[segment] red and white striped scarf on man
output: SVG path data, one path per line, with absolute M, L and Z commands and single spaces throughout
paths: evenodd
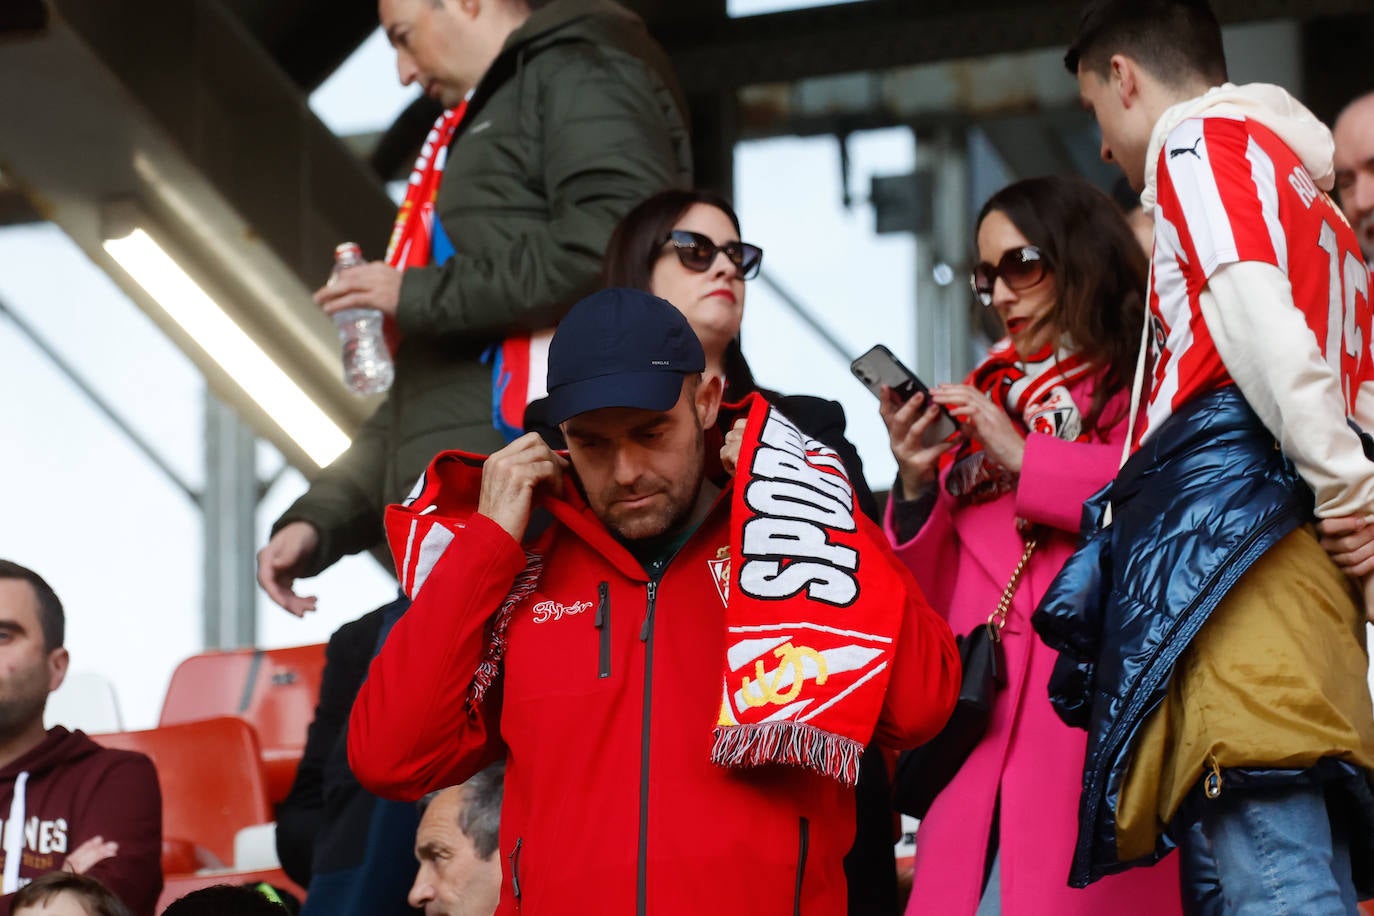
M 406 194 L 398 210 L 384 260 L 392 267 L 401 270 L 411 267 L 423 267 L 432 263 L 435 213 L 435 202 L 447 160 L 448 148 L 467 108 L 467 100 L 442 113 L 426 137 L 407 184 Z
M 740 767 L 779 764 L 805 767 L 851 786 L 856 783 L 861 756 L 881 713 L 910 582 L 886 555 L 881 533 L 858 509 L 854 489 L 836 451 L 809 437 L 756 393 L 744 401 L 748 414 L 731 499 L 726 648 L 721 708 L 714 732 L 712 759 L 718 765 Z
M 776 764 L 806 767 L 851 786 L 857 781 L 859 762 L 879 720 L 912 579 L 887 551 L 880 531 L 858 509 L 854 491 L 838 454 L 803 433 L 759 395 L 745 400 L 748 420 L 738 461 L 730 510 L 728 552 L 709 562 L 725 605 L 725 651 L 719 671 L 722 702 L 713 732 L 712 761 L 724 767 L 748 767 Z M 448 452 L 438 455 L 404 504 L 388 506 L 385 525 L 404 591 L 413 599 L 471 512 L 471 474 L 480 457 Z M 492 618 L 485 648 L 468 695 L 471 707 L 481 704 L 500 673 L 512 617 L 530 612 L 543 565 L 540 542 L 527 553 L 527 565 Z M 564 499 L 545 499 L 543 506 L 567 525 L 577 525 L 582 516 L 571 479 Z
M 467 111 L 467 99 L 442 113 L 427 135 L 407 185 L 406 193 L 398 211 L 386 254 L 386 263 L 399 270 L 441 263 L 452 254 L 453 241 L 435 230 L 435 203 L 447 161 L 449 147 Z M 511 335 L 493 349 L 493 424 L 510 441 L 522 434 L 525 407 L 532 401 L 545 396 L 547 349 L 552 330 L 521 332 Z M 393 322 L 387 321 L 388 340 L 393 350 L 400 337 Z

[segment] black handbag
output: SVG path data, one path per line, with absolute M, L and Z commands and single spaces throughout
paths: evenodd
M 924 818 L 936 796 L 949 784 L 987 731 L 997 693 L 1006 683 L 1005 659 L 1001 635 L 1015 590 L 1038 541 L 1032 536 L 1027 538 L 1021 559 L 1013 572 L 996 609 L 985 622 L 957 639 L 962 667 L 960 690 L 953 713 L 943 729 L 927 743 L 900 755 L 894 772 L 892 795 L 896 811 L 918 818 Z

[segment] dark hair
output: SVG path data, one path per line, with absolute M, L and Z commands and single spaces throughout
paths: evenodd
M 713 192 L 702 190 L 670 189 L 657 193 L 638 204 L 623 217 L 613 232 L 606 248 L 602 279 L 603 287 L 629 287 L 651 292 L 652 273 L 669 233 L 689 208 L 696 204 L 702 204 L 718 209 L 728 217 L 738 235 L 741 230 L 737 214 L 725 198 Z M 756 390 L 757 386 L 736 338 L 728 344 L 724 356 L 727 398 L 734 399 Z
M 1112 199 L 1079 177 L 1052 176 L 1021 180 L 997 192 L 980 209 L 974 231 L 992 211 L 1002 212 L 1026 239 L 1041 250 L 1053 274 L 1057 299 L 1043 321 L 1067 337 L 1081 353 L 1104 371 L 1101 381 L 1095 386 L 1092 403 L 1084 418 L 1086 429 L 1097 430 L 1105 401 L 1127 386 L 1133 376 L 1142 325 L 1148 265 L 1140 246 Z
M 1227 82 L 1227 70 L 1219 23 L 1206 0 L 1091 0 L 1082 12 L 1076 38 L 1065 55 L 1064 62 L 1070 73 L 1077 74 L 1080 66 L 1105 78 L 1109 73 L 1111 56 L 1120 53 L 1129 56 L 1165 85 L 1178 86 L 1186 84 L 1194 78 L 1203 78 L 1212 86 Z
M 484 861 L 489 861 L 499 847 L 499 830 L 505 770 L 505 761 L 499 761 L 482 770 L 454 789 L 462 789 L 462 803 L 458 815 L 458 828 L 473 844 L 477 857 Z M 418 803 L 419 810 L 423 813 L 438 795 L 450 789 L 440 789 L 426 795 Z
M 11 913 L 25 906 L 41 906 L 60 893 L 69 892 L 78 897 L 92 916 L 131 916 L 130 911 L 120 899 L 94 878 L 60 870 L 41 875 L 15 893 L 10 905 Z
M 43 632 L 45 649 L 51 651 L 63 645 L 65 636 L 65 618 L 62 605 L 55 592 L 41 576 L 29 569 L 11 561 L 0 559 L 0 579 L 20 580 L 28 583 L 34 590 L 39 607 L 39 622 Z
M 286 906 L 268 898 L 254 885 L 240 885 L 218 884 L 196 890 L 174 901 L 163 912 L 162 916 L 284 916 L 290 912 Z
M 696 204 L 703 204 L 720 210 L 729 218 L 737 234 L 741 230 L 738 218 L 730 203 L 712 191 L 672 189 L 654 194 L 630 210 L 620 221 L 614 230 L 607 245 L 602 278 L 604 287 L 627 287 L 650 291 L 652 272 L 669 233 L 689 208 Z

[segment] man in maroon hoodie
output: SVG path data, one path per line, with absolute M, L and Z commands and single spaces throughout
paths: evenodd
M 43 719 L 47 696 L 62 684 L 70 658 L 63 646 L 65 623 L 62 605 L 49 585 L 30 569 L 0 559 L 0 863 L 0 916 L 9 916 L 13 892 L 41 874 L 60 869 L 87 874 L 110 888 L 136 914 L 152 916 L 161 888 L 161 796 L 153 763 L 140 753 L 102 748 L 83 734 L 60 727 L 44 730 Z

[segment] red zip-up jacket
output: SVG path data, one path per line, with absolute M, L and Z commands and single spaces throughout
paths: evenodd
M 726 608 L 709 564 L 728 543 L 729 486 L 656 583 L 598 521 L 569 480 L 562 499 L 544 501 L 558 519 L 539 539 L 545 568 L 536 592 L 515 608 L 501 676 L 478 709 L 469 713 L 465 702 L 486 642 L 488 623 L 527 560 L 522 547 L 492 520 L 474 513 L 435 565 L 412 605 L 390 634 L 353 707 L 348 735 L 349 762 L 362 785 L 382 796 L 407 799 L 462 781 L 493 760 L 507 758 L 500 836 L 503 882 L 498 914 L 738 914 L 744 916 L 844 913 L 847 904 L 842 858 L 853 843 L 854 792 L 831 779 L 797 767 L 721 768 L 710 761 L 713 726 L 720 711 Z M 953 638 L 871 522 L 858 519 L 909 586 L 889 687 L 875 737 L 888 748 L 909 748 L 931 737 L 947 720 L 958 689 L 959 667 Z M 480 466 L 457 471 L 475 507 L 480 486 Z M 429 473 L 454 475 L 455 452 L 437 457 Z

